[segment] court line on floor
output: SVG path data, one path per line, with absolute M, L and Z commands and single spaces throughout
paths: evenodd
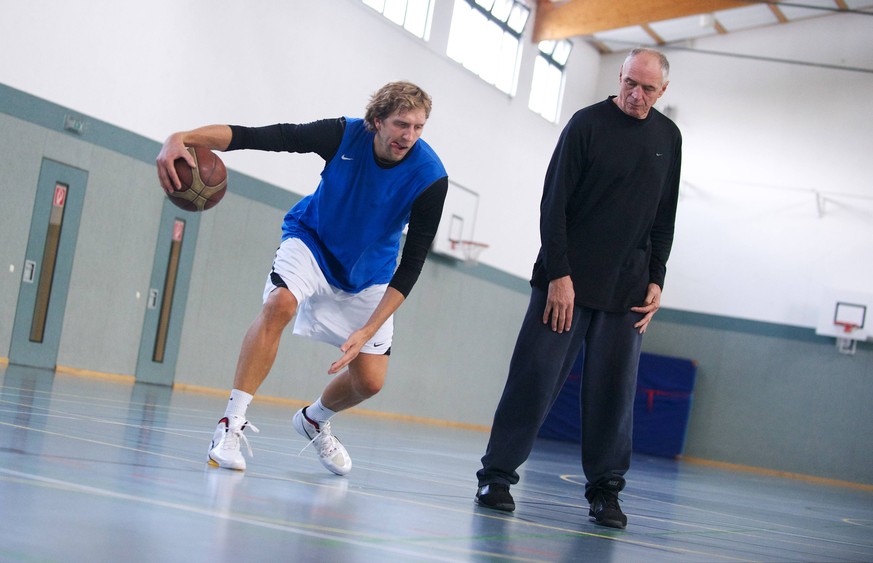
M 688 463 L 780 477 L 790 480 L 808 481 L 837 486 L 873 491 L 873 484 L 858 483 L 808 475 L 730 463 L 682 455 L 677 459 Z M 483 432 L 490 432 L 490 425 L 460 423 L 455 421 L 384 412 L 358 408 L 352 408 L 347 413 L 376 418 L 393 419 L 440 427 L 450 427 Z M 100 379 L 133 386 L 136 382 L 135 376 L 102 372 L 58 365 L 54 370 L 58 373 L 75 377 Z M 191 394 L 227 396 L 228 390 L 192 384 L 174 383 L 171 390 Z M 258 395 L 259 401 L 297 406 L 305 405 L 307 401 L 266 395 Z M 1 366 L 4 358 L 0 358 Z
M 702 551 L 671 547 L 643 541 L 600 533 L 595 533 L 545 524 L 516 517 L 511 520 L 540 529 L 558 532 L 575 536 L 581 536 L 604 539 L 636 546 L 682 554 L 707 556 L 713 558 L 735 561 L 745 561 L 744 559 L 719 555 Z M 123 450 L 154 455 L 159 457 L 183 462 L 194 465 L 202 465 L 202 462 L 196 462 L 189 458 L 124 446 L 117 443 L 70 435 L 43 429 L 38 429 L 0 421 L 0 425 L 5 426 L 39 432 L 45 434 L 109 447 Z M 447 510 L 459 513 L 470 514 L 468 509 L 461 509 L 399 497 L 394 497 L 394 501 L 434 509 Z M 247 471 L 253 477 L 266 477 L 308 485 L 313 485 L 310 482 L 278 475 L 274 475 L 257 472 Z M 384 492 L 376 493 L 355 489 L 354 494 L 379 498 L 384 498 Z M 474 512 L 475 516 L 493 518 L 493 516 Z M 126 424 L 115 421 L 107 421 L 113 424 Z M 105 492 L 111 495 L 117 493 Z
M 139 503 L 214 518 L 224 519 L 238 523 L 302 535 L 313 538 L 342 543 L 359 547 L 377 548 L 391 553 L 420 559 L 425 558 L 437 561 L 455 562 L 457 559 L 397 547 L 398 539 L 389 537 L 380 538 L 375 535 L 365 536 L 377 541 L 367 541 L 344 537 L 352 531 L 296 523 L 279 522 L 243 516 L 232 513 L 223 513 L 186 504 L 160 500 L 108 490 L 57 479 L 29 474 L 0 467 L 0 473 L 20 481 L 77 493 Z M 334 531 L 334 535 L 318 529 Z M 390 545 L 383 542 L 389 542 L 396 545 Z M 469 550 L 463 550 L 466 554 Z
M 513 521 L 545 530 L 553 531 L 576 536 L 583 536 L 604 539 L 657 550 L 696 555 L 703 555 L 715 558 L 737 561 L 745 561 L 740 558 L 718 555 L 702 551 L 671 547 L 633 539 L 600 533 L 595 533 L 546 524 L 516 517 Z M 69 439 L 73 439 L 118 449 L 161 457 L 198 465 L 201 464 L 186 457 L 181 457 L 163 453 L 125 446 L 114 442 L 109 442 L 54 432 L 47 430 L 0 422 L 1 424 Z M 90 424 L 99 423 L 123 426 L 138 426 L 128 422 L 104 418 L 86 417 L 82 415 L 50 409 L 45 409 L 48 416 L 59 416 L 60 412 L 66 417 L 72 417 L 84 420 L 88 420 Z M 470 514 L 468 509 L 463 510 L 432 503 L 425 503 L 400 497 L 394 497 L 395 501 L 443 510 L 448 510 L 465 514 Z M 249 471 L 252 476 L 267 476 L 307 485 L 313 485 L 310 482 L 276 475 L 270 475 Z M 376 493 L 358 490 L 354 493 L 380 498 L 384 498 L 384 491 Z M 87 398 L 79 395 L 66 395 L 78 399 Z M 163 432 L 169 432 L 163 428 L 155 428 Z M 373 467 L 370 471 L 381 471 Z
M 625 496 L 638 499 L 657 504 L 664 504 L 671 507 L 675 507 L 690 511 L 702 512 L 734 520 L 741 519 L 749 524 L 744 524 L 736 529 L 730 529 L 726 527 L 716 527 L 688 522 L 680 522 L 673 520 L 637 514 L 637 518 L 682 525 L 691 528 L 698 528 L 704 532 L 711 532 L 742 535 L 754 538 L 760 538 L 764 532 L 773 536 L 783 536 L 787 538 L 802 539 L 814 542 L 821 542 L 869 549 L 871 546 L 848 541 L 816 536 L 812 536 L 792 531 L 798 527 L 790 524 L 775 523 L 770 520 L 754 519 L 744 516 L 716 511 L 709 509 L 637 495 L 624 492 Z M 563 480 L 575 484 L 584 485 L 579 479 L 585 479 L 580 475 L 567 475 L 559 476 Z M 785 538 L 784 542 L 796 545 L 804 545 L 796 541 L 792 542 Z
M 117 443 L 77 436 L 0 421 L 0 425 L 67 439 L 74 440 L 131 452 L 141 453 L 184 462 L 198 466 L 205 466 L 205 462 L 196 462 L 189 458 L 125 446 Z M 34 475 L 30 475 L 1 468 L 0 473 L 14 474 L 22 479 L 67 485 L 67 489 L 77 490 L 82 493 L 95 492 L 111 497 L 139 500 L 157 505 L 179 508 L 184 508 L 188 506 L 138 497 Z M 245 473 L 254 478 L 267 478 L 310 486 L 322 486 L 318 483 L 289 477 L 250 470 Z M 504 558 L 509 557 L 504 554 L 455 548 L 443 545 L 441 549 Z M 400 497 L 393 497 L 393 501 L 446 510 L 445 506 L 418 502 Z M 52 412 L 47 416 L 69 418 L 86 418 L 76 414 Z M 384 494 L 356 490 L 351 492 L 362 495 L 384 499 Z M 109 420 L 97 420 L 90 418 L 91 423 L 98 422 L 123 426 L 132 426 L 127 423 Z M 263 520 L 240 517 L 229 518 L 244 523 L 257 523 Z M 224 516 L 213 511 L 191 507 L 194 512 L 219 516 Z M 513 557 L 515 561 L 538 561 L 529 559 Z M 399 539 L 392 537 L 383 540 L 397 543 Z M 376 536 L 366 536 L 371 542 L 380 538 Z M 354 533 L 348 530 L 339 530 L 338 533 L 347 534 Z M 563 531 L 579 535 L 577 530 L 563 530 Z M 448 509 L 468 514 L 468 511 Z M 306 527 L 307 524 L 297 523 L 297 526 Z M 431 542 L 439 537 L 427 538 Z M 326 534 L 325 538 L 337 539 Z M 318 526 L 326 531 L 332 529 Z M 362 545 L 372 545 L 365 541 Z M 284 526 L 284 524 L 275 524 L 275 526 Z M 413 541 L 418 544 L 422 540 Z

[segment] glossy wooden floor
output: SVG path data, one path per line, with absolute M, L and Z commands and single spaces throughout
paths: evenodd
M 250 436 L 255 455 L 245 473 L 206 467 L 205 450 L 225 402 L 222 396 L 0 365 L 0 561 L 329 561 L 334 562 L 449 561 L 873 561 L 873 492 L 727 471 L 652 457 L 636 457 L 622 500 L 630 525 L 622 532 L 589 523 L 575 445 L 544 441 L 538 445 L 513 492 L 519 507 L 513 516 L 474 506 L 475 471 L 487 438 L 486 433 L 396 421 L 381 417 L 343 414 L 334 419 L 334 430 L 350 451 L 355 467 L 348 477 L 336 477 L 323 470 L 310 448 L 298 455 L 305 442 L 289 428 L 293 405 L 257 400 L 248 413 L 261 432 Z

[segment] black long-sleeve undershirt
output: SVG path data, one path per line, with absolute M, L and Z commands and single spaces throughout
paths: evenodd
M 303 124 L 278 124 L 261 127 L 246 127 L 230 125 L 233 135 L 227 151 L 246 149 L 280 152 L 315 153 L 328 162 L 334 157 L 341 143 L 345 127 L 345 119 L 341 117 L 334 119 L 326 119 Z M 439 224 L 448 187 L 448 177 L 443 177 L 434 182 L 416 198 L 411 208 L 409 224 L 400 262 L 389 285 L 407 297 L 418 279 Z M 376 159 L 378 164 L 386 168 L 398 165 L 404 161 L 390 163 Z

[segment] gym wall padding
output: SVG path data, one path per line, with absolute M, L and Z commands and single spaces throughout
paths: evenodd
M 688 359 L 652 354 L 643 352 L 640 358 L 634 407 L 633 448 L 635 452 L 664 457 L 676 457 L 683 452 L 690 412 L 696 369 L 695 363 Z M 538 436 L 542 438 L 574 442 L 579 442 L 581 430 L 579 398 L 583 355 L 581 353 L 571 370 L 567 380 L 539 432 Z

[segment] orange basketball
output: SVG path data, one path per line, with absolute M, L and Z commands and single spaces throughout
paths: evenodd
M 194 168 L 190 167 L 184 159 L 178 159 L 173 163 L 182 185 L 181 190 L 168 194 L 170 201 L 177 206 L 187 211 L 198 212 L 204 211 L 217 205 L 224 196 L 227 188 L 227 172 L 224 163 L 215 153 L 208 149 L 200 147 L 187 147 L 198 165 Z

